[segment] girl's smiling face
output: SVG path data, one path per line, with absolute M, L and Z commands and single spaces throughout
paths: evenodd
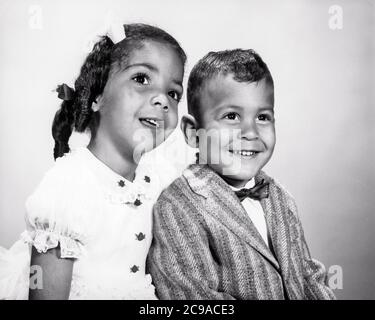
M 114 70 L 110 74 L 102 95 L 97 100 L 97 106 L 100 116 L 99 124 L 95 134 L 95 139 L 107 144 L 111 144 L 111 149 L 116 149 L 122 156 L 137 162 L 139 157 L 143 152 L 151 150 L 165 140 L 176 127 L 178 119 L 178 104 L 183 92 L 182 84 L 184 69 L 182 61 L 175 51 L 168 45 L 153 41 L 145 41 L 140 49 L 134 49 L 127 60 L 126 65 L 119 70 Z

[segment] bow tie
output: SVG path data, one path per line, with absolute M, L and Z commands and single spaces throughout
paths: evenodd
M 247 197 L 258 201 L 265 198 L 268 198 L 269 194 L 269 184 L 267 181 L 265 184 L 264 180 L 262 180 L 257 183 L 256 183 L 254 187 L 248 189 L 246 188 L 241 189 L 237 191 L 235 191 L 235 193 L 241 202 Z

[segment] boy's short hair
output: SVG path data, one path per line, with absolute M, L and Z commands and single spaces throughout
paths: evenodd
M 196 63 L 189 76 L 187 92 L 187 96 L 188 112 L 195 117 L 198 122 L 200 121 L 200 97 L 202 90 L 207 82 L 216 76 L 223 75 L 232 74 L 234 79 L 239 82 L 246 82 L 250 83 L 259 81 L 265 78 L 268 83 L 273 86 L 273 81 L 272 76 L 267 66 L 259 55 L 254 50 L 250 49 L 246 50 L 242 49 L 236 49 L 232 50 L 228 50 L 215 52 L 210 52 Z

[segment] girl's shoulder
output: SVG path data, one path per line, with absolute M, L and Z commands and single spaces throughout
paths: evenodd
M 46 194 L 63 192 L 64 193 L 70 193 L 75 192 L 75 189 L 84 183 L 89 177 L 88 173 L 86 169 L 82 155 L 83 149 L 78 149 L 67 154 L 60 158 L 57 158 L 56 161 L 52 167 L 46 171 L 36 189 L 33 193 L 46 193 Z
M 63 229 L 68 229 L 74 226 L 74 229 L 80 229 L 89 218 L 97 198 L 93 191 L 95 186 L 87 169 L 82 154 L 82 150 L 77 150 L 67 154 L 63 158 L 58 158 L 54 165 L 45 173 L 41 181 L 26 201 L 26 220 L 28 224 L 35 228 L 36 224 L 47 225 L 51 226 L 53 224 Z
M 61 257 L 68 258 L 79 258 L 81 250 L 81 245 L 85 244 L 86 240 L 91 233 L 89 226 L 90 216 L 93 212 L 94 200 L 98 198 L 92 192 L 90 188 L 92 184 L 90 180 L 90 176 L 85 168 L 84 158 L 82 155 L 83 150 L 76 150 L 58 159 L 55 163 L 44 175 L 41 181 L 33 192 L 26 201 L 26 219 L 27 231 L 23 236 L 25 240 L 33 245 L 40 252 L 45 252 L 49 249 L 54 248 L 60 245 L 61 253 Z

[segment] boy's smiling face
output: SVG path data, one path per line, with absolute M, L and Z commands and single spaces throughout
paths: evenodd
M 199 148 L 201 160 L 207 161 L 208 165 L 217 172 L 230 184 L 236 187 L 242 187 L 261 170 L 271 157 L 274 149 L 276 139 L 274 121 L 274 96 L 273 85 L 263 79 L 258 82 L 247 83 L 234 80 L 233 75 L 218 75 L 207 82 L 202 89 L 200 96 L 200 113 L 199 127 L 202 134 L 199 135 Z

